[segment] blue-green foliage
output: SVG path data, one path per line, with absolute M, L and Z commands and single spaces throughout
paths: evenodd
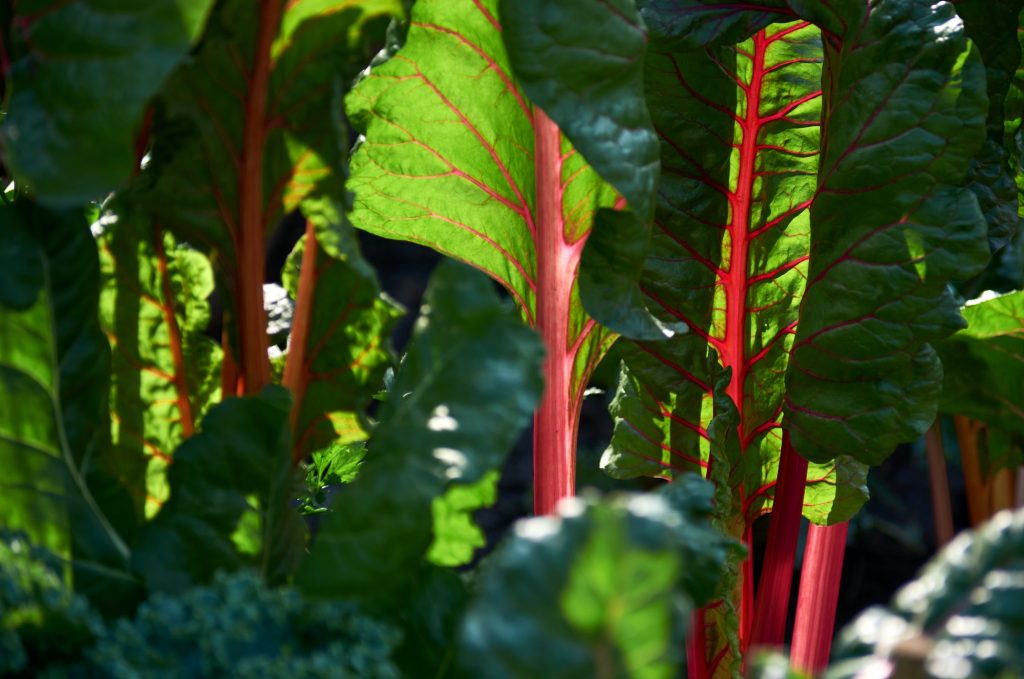
M 218 575 L 210 586 L 194 588 L 179 598 L 157 593 L 141 605 L 134 620 L 117 620 L 88 653 L 88 662 L 98 675 L 119 679 L 164 679 L 216 677 L 304 679 L 321 677 L 391 679 L 400 676 L 389 655 L 400 640 L 397 630 L 362 615 L 348 602 L 310 603 L 292 588 L 267 588 L 253 573 L 241 572 L 232 576 Z
M 102 622 L 85 600 L 71 593 L 62 580 L 62 567 L 58 559 L 44 550 L 31 546 L 22 534 L 0 534 L 0 676 L 39 676 L 43 662 L 54 670 L 72 661 L 102 631 Z

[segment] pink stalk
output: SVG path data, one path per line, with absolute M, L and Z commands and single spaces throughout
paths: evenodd
M 703 607 L 691 613 L 690 632 L 686 641 L 687 663 L 687 671 L 688 679 L 705 679 L 709 676 L 706 659 L 707 650 L 706 633 L 706 625 Z
M 793 668 L 814 678 L 827 667 L 832 641 L 848 526 L 847 521 L 834 525 L 825 527 L 813 525 L 809 526 L 803 565 L 801 572 L 790 660 Z
M 576 348 L 569 344 L 569 324 L 572 289 L 577 274 L 583 241 L 567 242 L 562 211 L 562 163 L 559 127 L 536 106 L 532 112 L 535 138 L 537 295 L 536 326 L 548 352 L 544 363 L 545 391 L 534 419 L 534 510 L 537 515 L 552 513 L 560 499 L 574 495 L 575 475 L 576 430 L 581 403 L 572 393 L 572 375 Z
M 799 534 L 808 462 L 792 448 L 788 432 L 784 432 L 774 503 L 760 579 L 758 585 L 752 629 L 748 647 L 768 646 L 781 647 L 784 642 L 795 555 Z

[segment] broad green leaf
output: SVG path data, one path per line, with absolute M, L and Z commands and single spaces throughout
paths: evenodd
M 549 353 L 550 397 L 557 404 L 558 429 L 570 431 L 574 443 L 577 415 L 590 374 L 616 337 L 583 312 L 577 280 L 580 259 L 596 210 L 616 204 L 616 191 L 602 180 L 544 113 L 530 104 L 513 75 L 502 36 L 497 0 L 422 0 L 415 4 L 405 46 L 361 81 L 345 100 L 350 121 L 366 137 L 352 156 L 349 188 L 356 193 L 352 222 L 360 228 L 382 236 L 426 245 L 486 272 L 512 294 L 526 322 L 541 329 Z
M 486 545 L 486 538 L 473 519 L 473 511 L 493 505 L 497 498 L 498 470 L 493 470 L 473 484 L 457 484 L 450 487 L 443 496 L 434 499 L 432 506 L 434 540 L 428 553 L 428 560 L 436 565 L 454 567 L 470 563 L 476 550 Z
M 4 241 L 22 246 L 20 257 L 37 265 L 41 283 L 33 303 L 25 309 L 0 307 L 0 466 L 4 471 L 0 484 L 0 521 L 7 529 L 24 531 L 34 543 L 72 562 L 76 584 L 87 595 L 131 588 L 133 580 L 128 573 L 129 548 L 118 528 L 132 529 L 136 519 L 130 507 L 114 524 L 105 511 L 111 506 L 120 507 L 116 483 L 111 483 L 97 457 L 106 440 L 110 351 L 96 318 L 99 289 L 99 271 L 95 243 L 82 217 L 49 213 L 24 201 L 0 207 L 0 220 L 5 234 L 20 234 Z M 3 271 L 1 287 L 19 285 Z
M 1015 178 L 1019 165 L 1019 157 L 1015 158 L 1011 138 L 1007 138 L 1005 131 L 1007 120 L 1020 120 L 1024 111 L 1024 97 L 1008 96 L 1012 81 L 1021 65 L 1021 45 L 1018 39 L 1019 18 L 1024 5 L 1020 0 L 969 0 L 956 3 L 957 14 L 963 19 L 967 36 L 977 45 L 986 66 L 988 99 L 987 138 L 981 150 L 972 161 L 969 176 L 969 186 L 976 195 L 987 222 L 989 242 L 994 252 L 1004 246 L 1018 229 L 1019 201 Z
M 558 516 L 528 519 L 517 524 L 512 535 L 491 558 L 481 575 L 478 591 L 461 625 L 463 665 L 476 676 L 500 678 L 531 677 L 611 677 L 666 678 L 680 675 L 687 615 L 696 600 L 702 600 L 710 591 L 697 586 L 701 579 L 721 572 L 727 541 L 707 524 L 711 492 L 699 494 L 700 506 L 691 511 L 676 508 L 668 496 L 661 494 L 615 498 L 601 503 L 592 498 L 577 498 L 561 504 Z
M 401 9 L 397 0 L 314 0 L 251 2 L 247 0 L 229 0 L 217 4 L 198 54 L 175 74 L 164 91 L 154 129 L 156 138 L 152 161 L 156 185 L 148 200 L 151 214 L 181 239 L 214 254 L 217 274 L 225 292 L 231 345 L 246 390 L 253 393 L 270 380 L 262 296 L 265 242 L 269 232 L 285 214 L 299 208 L 315 224 L 321 243 L 331 254 L 338 255 L 342 236 L 331 231 L 344 222 L 344 168 L 346 142 L 340 124 L 340 95 L 363 64 L 363 31 L 367 25 Z
M 174 464 L 167 470 L 171 497 L 144 528 L 135 547 L 133 564 L 151 590 L 179 592 L 195 584 L 205 584 L 218 570 L 232 571 L 248 565 L 257 568 L 261 576 L 270 583 L 283 581 L 296 567 L 305 547 L 305 524 L 292 504 L 295 475 L 291 461 L 290 398 L 286 389 L 270 385 L 258 395 L 227 399 L 210 410 L 197 433 L 182 444 L 174 454 Z M 240 525 L 256 527 L 253 533 L 236 535 Z M 250 548 L 240 550 L 239 543 Z
M 933 422 L 941 381 L 941 364 L 928 342 L 943 338 L 964 324 L 945 286 L 951 279 L 968 277 L 981 269 L 987 258 L 983 220 L 973 195 L 962 187 L 968 163 L 983 140 L 986 107 L 984 70 L 976 49 L 969 44 L 950 4 L 904 1 L 866 7 L 854 2 L 836 11 L 849 29 L 842 52 L 828 49 L 824 77 L 827 118 L 816 193 L 810 209 L 812 243 L 805 291 L 786 381 L 785 423 L 795 449 L 808 460 L 824 462 L 845 454 L 870 465 L 880 462 L 899 442 L 915 439 Z M 941 32 L 942 40 L 923 39 Z
M 961 534 L 923 568 L 917 579 L 907 584 L 898 592 L 889 608 L 874 607 L 865 612 L 842 632 L 827 679 L 845 679 L 863 675 L 870 667 L 878 669 L 871 676 L 897 676 L 878 671 L 890 666 L 891 660 L 901 654 L 901 643 L 917 639 L 915 646 L 925 656 L 916 662 L 925 672 L 921 675 L 936 679 L 956 679 L 967 677 L 982 679 L 1020 676 L 1024 669 L 1024 570 L 1020 556 L 1024 547 L 1024 511 L 1002 512 L 979 529 Z
M 286 289 L 297 301 L 283 383 L 293 392 L 295 441 L 294 460 L 300 460 L 331 445 L 349 443 L 367 437 L 361 415 L 392 361 L 388 340 L 393 325 L 402 312 L 395 304 L 381 296 L 375 274 L 356 251 L 336 259 L 325 253 L 310 229 L 291 254 L 282 275 Z
M 73 207 L 97 198 L 126 182 L 138 161 L 134 138 L 142 123 L 144 109 L 201 35 L 212 0 L 29 0 L 16 3 L 9 43 L 14 59 L 5 78 L 11 90 L 2 129 L 8 167 L 12 169 L 19 184 L 27 185 L 43 203 Z
M 125 203 L 119 203 L 117 213 L 109 215 L 98 238 L 101 268 L 100 322 L 112 347 L 111 414 L 113 453 L 125 480 L 129 480 L 141 512 L 144 503 L 146 516 L 153 516 L 167 497 L 166 469 L 176 448 L 195 431 L 210 405 L 219 399 L 220 346 L 204 335 L 210 315 L 207 299 L 213 291 L 213 275 L 208 261 L 202 254 L 178 242 L 156 222 L 150 223 L 139 218 Z
M 303 589 L 314 596 L 353 597 L 369 601 L 400 601 L 424 567 L 433 539 L 432 503 L 454 484 L 474 484 L 499 467 L 540 396 L 542 348 L 535 336 L 514 317 L 485 279 L 461 265 L 446 262 L 435 272 L 425 298 L 422 315 L 387 400 L 382 404 L 359 476 L 336 496 L 329 513 L 324 515 L 312 549 L 297 578 Z
M 985 422 L 991 428 L 987 452 L 990 462 L 1009 461 L 997 449 L 997 431 L 1011 438 L 1004 443 L 1013 445 L 1020 453 L 1024 447 L 1024 292 L 1019 291 L 968 304 L 962 311 L 969 326 L 936 346 L 944 366 L 944 385 L 940 408 L 944 413 L 967 416 Z

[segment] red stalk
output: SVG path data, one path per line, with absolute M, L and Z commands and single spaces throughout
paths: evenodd
M 173 303 L 174 299 L 169 276 L 167 258 L 164 246 L 162 229 L 155 227 L 154 244 L 158 269 L 160 276 L 163 315 L 168 329 L 169 343 L 174 369 L 173 380 L 182 429 L 183 438 L 191 437 L 194 432 L 194 418 L 189 397 L 189 390 L 186 378 L 182 336 L 174 311 Z
M 766 646 L 781 647 L 784 642 L 795 555 L 799 534 L 808 462 L 792 448 L 788 432 L 784 431 L 778 479 L 760 580 L 758 585 L 752 629 L 748 647 Z
M 239 193 L 239 228 L 235 236 L 238 269 L 235 294 L 235 311 L 238 319 L 241 355 L 239 363 L 246 393 L 255 393 L 271 381 L 262 285 L 264 280 L 266 216 L 264 210 L 263 168 L 267 126 L 265 119 L 270 70 L 271 45 L 279 27 L 282 8 L 281 0 L 266 0 L 262 3 L 259 30 L 253 67 L 249 79 L 246 99 Z
M 298 415 L 302 407 L 305 389 L 309 376 L 309 368 L 307 356 L 307 348 L 316 276 L 316 263 L 318 246 L 312 222 L 307 220 L 304 246 L 297 293 L 287 357 L 282 380 L 285 387 L 291 391 L 293 399 L 291 418 L 292 428 L 295 432 Z M 302 443 L 297 439 L 294 444 L 293 453 L 293 464 L 298 465 L 302 458 Z
M 790 657 L 792 667 L 813 677 L 821 673 L 827 666 L 832 641 L 848 526 L 847 521 L 834 525 L 825 527 L 813 525 L 809 527 L 797 601 L 795 623 Z
M 569 323 L 571 295 L 579 264 L 583 241 L 567 242 L 562 207 L 561 183 L 562 163 L 559 127 L 536 106 L 532 112 L 535 141 L 537 292 L 536 327 L 548 351 L 544 365 L 545 387 L 543 398 L 534 418 L 534 512 L 539 515 L 552 513 L 560 499 L 574 495 L 575 475 L 576 429 L 582 402 L 572 394 L 572 371 L 576 352 L 569 342 Z
M 686 641 L 687 659 L 687 669 L 688 679 L 703 679 L 709 676 L 706 659 L 707 647 L 704 609 L 700 608 L 691 614 L 690 631 Z

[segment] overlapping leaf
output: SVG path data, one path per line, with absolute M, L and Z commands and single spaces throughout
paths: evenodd
M 386 402 L 382 406 L 359 476 L 338 494 L 317 533 L 316 542 L 298 577 L 304 590 L 316 596 L 347 596 L 372 601 L 398 601 L 422 571 L 433 539 L 432 503 L 454 483 L 473 484 L 498 467 L 534 408 L 541 391 L 540 365 L 543 351 L 537 338 L 501 303 L 485 279 L 464 266 L 446 262 L 434 273 L 411 345 Z
M 844 454 L 873 465 L 888 455 L 897 443 L 918 437 L 933 421 L 941 382 L 941 366 L 929 342 L 943 338 L 964 324 L 945 286 L 950 280 L 975 274 L 987 261 L 983 220 L 973 195 L 962 187 L 969 162 L 983 140 L 985 112 L 985 74 L 976 49 L 968 43 L 951 5 L 904 1 L 865 6 L 853 2 L 834 9 L 833 21 L 848 27 L 841 51 L 828 48 L 824 81 L 827 114 L 817 191 L 810 209 L 812 232 L 808 279 L 786 381 L 785 423 L 795 449 L 811 461 L 825 461 Z M 944 39 L 930 39 L 938 31 Z
M 22 299 L 33 299 L 25 308 L 0 307 L 0 466 L 5 471 L 0 482 L 0 518 L 6 528 L 25 531 L 35 543 L 74 561 L 75 574 L 82 593 L 110 592 L 133 582 L 128 573 L 129 550 L 126 541 L 104 510 L 119 501 L 115 484 L 100 484 L 104 471 L 94 458 L 105 442 L 110 353 L 95 316 L 100 284 L 95 242 L 81 217 L 55 215 L 21 201 L 17 206 L 5 205 L 0 213 L 5 234 L 20 234 L 6 243 L 23 245 L 19 255 L 36 270 Z M 130 507 L 117 519 L 118 527 L 134 528 L 135 517 Z M 24 285 L 4 273 L 3 287 Z
M 12 90 L 3 125 L 6 160 L 20 183 L 30 186 L 40 200 L 51 204 L 73 206 L 98 198 L 127 181 L 138 160 L 134 138 L 142 123 L 144 107 L 159 91 L 165 80 L 200 37 L 213 0 L 125 0 L 114 3 L 98 0 L 29 0 L 16 3 L 12 25 L 11 48 L 15 58 L 6 77 Z
M 1020 166 L 1020 156 L 1005 128 L 1008 121 L 1020 120 L 1024 112 L 1024 98 L 1010 95 L 1012 81 L 1021 65 L 1021 45 L 1018 39 L 1019 20 L 1024 4 L 1021 0 L 991 0 L 987 2 L 968 0 L 956 4 L 956 11 L 964 22 L 967 35 L 978 47 L 986 66 L 989 105 L 987 121 L 987 137 L 983 147 L 972 161 L 969 177 L 970 187 L 975 194 L 986 217 L 990 245 L 994 251 L 1005 246 L 1018 229 L 1019 200 L 1016 183 L 1016 175 Z
M 206 584 L 218 570 L 235 570 L 245 565 L 256 567 L 268 582 L 279 582 L 292 573 L 305 549 L 305 525 L 292 504 L 294 482 L 289 423 L 291 401 L 286 390 L 272 385 L 253 397 L 231 398 L 212 408 L 202 423 L 201 430 L 178 448 L 168 474 L 171 495 L 154 519 L 145 526 L 135 547 L 133 564 L 152 590 L 179 592 L 195 584 Z
M 654 678 L 678 676 L 681 665 L 682 641 L 689 609 L 715 592 L 729 541 L 707 524 L 711 508 L 711 488 L 692 476 L 684 481 L 679 493 L 617 498 L 603 502 L 583 497 L 562 505 L 559 516 L 533 518 L 517 524 L 513 537 L 493 556 L 481 577 L 480 588 L 462 624 L 463 664 L 477 676 L 501 678 L 622 676 Z M 682 498 L 688 506 L 680 507 L 673 501 Z
M 1024 543 L 1024 512 L 1005 511 L 977 530 L 962 534 L 924 568 L 918 578 L 904 586 L 896 596 L 891 608 L 870 608 L 842 632 L 835 663 L 826 675 L 827 679 L 844 679 L 860 676 L 870 667 L 884 669 L 902 657 L 901 665 L 917 665 L 924 676 L 936 679 L 952 679 L 965 676 L 983 678 L 1018 676 L 1024 669 L 1024 621 L 1020 613 L 1024 604 L 1024 576 L 1020 556 Z M 901 642 L 916 640 L 915 644 L 901 648 Z M 893 676 L 882 671 L 878 676 Z
M 153 214 L 188 242 L 216 253 L 218 272 L 228 294 L 234 352 L 250 389 L 257 389 L 269 380 L 262 306 L 263 258 L 266 236 L 284 214 L 300 207 L 316 226 L 323 246 L 336 255 L 340 244 L 331 227 L 343 223 L 343 168 L 345 143 L 339 127 L 341 88 L 357 73 L 363 52 L 362 31 L 369 21 L 400 10 L 399 4 L 390 0 L 316 0 L 252 2 L 233 0 L 217 5 L 198 55 L 174 76 L 161 99 L 163 115 L 157 117 L 154 169 L 159 174 L 151 201 Z
M 294 393 L 295 460 L 299 460 L 332 444 L 347 443 L 367 437 L 361 418 L 364 407 L 382 382 L 384 371 L 392 364 L 388 343 L 391 327 L 402 312 L 395 304 L 381 297 L 375 274 L 356 252 L 348 253 L 344 259 L 334 258 L 324 252 L 310 230 L 290 256 L 283 273 L 284 284 L 293 297 L 300 298 L 293 324 L 284 382 Z
M 219 396 L 220 346 L 204 335 L 210 315 L 207 299 L 213 290 L 213 276 L 207 259 L 200 253 L 179 243 L 156 223 L 146 223 L 124 207 L 99 237 L 103 291 L 100 300 L 100 321 L 113 349 L 111 398 L 113 452 L 125 478 L 133 485 L 140 507 L 144 500 L 147 515 L 153 514 L 167 497 L 165 471 L 176 447 L 193 434 L 207 409 Z M 144 463 L 145 471 L 136 475 L 128 471 Z
M 615 337 L 583 313 L 575 281 L 580 255 L 596 209 L 613 206 L 616 195 L 563 137 L 560 142 L 560 155 L 549 168 L 535 165 L 535 112 L 512 76 L 494 0 L 424 0 L 415 4 L 406 42 L 401 50 L 362 81 L 345 101 L 350 119 L 366 138 L 353 156 L 349 187 L 357 194 L 352 223 L 378 235 L 421 243 L 484 270 L 511 292 L 528 324 L 537 322 L 540 295 L 550 301 L 551 323 L 564 325 L 564 337 L 549 348 L 559 363 L 569 365 L 569 402 L 579 404 L 589 374 Z M 541 218 L 538 195 L 555 195 L 554 213 Z M 537 252 L 547 253 L 547 268 L 538 266 Z

